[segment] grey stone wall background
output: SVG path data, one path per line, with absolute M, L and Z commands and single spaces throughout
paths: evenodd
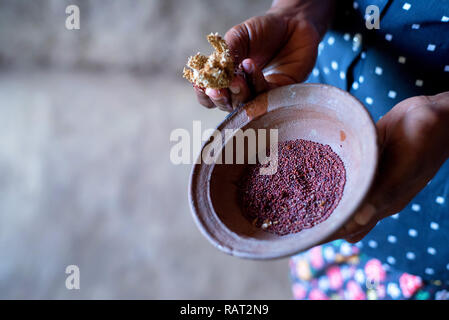
M 94 68 L 111 70 L 138 71 L 148 73 L 160 72 L 167 73 L 176 73 L 185 62 L 186 57 L 199 51 L 210 52 L 210 48 L 205 40 L 205 36 L 212 31 L 224 34 L 228 28 L 254 15 L 262 14 L 270 5 L 270 1 L 264 0 L 226 1 L 206 0 L 75 0 L 1 0 L 0 4 L 0 56 L 2 66 L 28 66 L 32 65 L 56 67 L 65 69 Z M 81 12 L 81 30 L 71 33 L 65 29 L 65 7 L 70 4 L 77 4 Z
M 205 110 L 196 103 L 190 85 L 179 76 L 186 57 L 198 51 L 210 52 L 204 36 L 210 32 L 224 33 L 229 27 L 253 15 L 260 14 L 270 5 L 269 1 L 130 0 L 78 1 L 38 0 L 0 0 L 0 299 L 70 298 L 238 298 L 290 298 L 287 261 L 257 262 L 237 259 L 218 252 L 201 235 L 191 219 L 187 199 L 187 188 L 190 165 L 175 166 L 169 161 L 170 132 L 177 128 L 191 129 L 192 121 L 201 119 L 204 129 L 214 127 L 226 114 L 217 110 Z M 65 30 L 65 6 L 76 3 L 81 9 L 81 31 Z M 79 265 L 81 273 L 81 290 L 65 289 L 65 267 L 71 264 Z

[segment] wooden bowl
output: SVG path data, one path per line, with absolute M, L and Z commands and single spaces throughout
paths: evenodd
M 194 220 L 201 231 L 214 246 L 227 253 L 239 257 L 255 259 L 268 259 L 284 257 L 295 254 L 322 243 L 346 222 L 362 203 L 372 183 L 376 171 L 378 155 L 377 144 L 377 136 L 375 126 L 368 112 L 360 102 L 350 94 L 335 87 L 321 84 L 296 84 L 275 89 L 259 96 L 254 100 L 232 113 L 216 128 L 223 136 L 221 153 L 229 141 L 224 141 L 224 129 L 271 128 L 278 128 L 279 142 L 296 139 L 303 139 L 330 145 L 334 152 L 338 154 L 344 163 L 346 171 L 346 182 L 343 195 L 338 205 L 328 219 L 309 229 L 305 229 L 297 233 L 284 236 L 279 236 L 265 231 L 252 225 L 242 214 L 238 201 L 236 183 L 242 175 L 244 164 L 208 164 L 196 162 L 191 172 L 189 198 Z M 203 144 L 202 152 L 208 143 Z

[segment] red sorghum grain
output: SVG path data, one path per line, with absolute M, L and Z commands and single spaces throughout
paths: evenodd
M 269 232 L 281 235 L 299 232 L 303 229 L 310 228 L 327 219 L 338 204 L 342 196 L 346 178 L 345 167 L 339 156 L 333 152 L 330 146 L 306 140 L 299 139 L 279 143 L 278 156 L 278 171 L 272 175 L 260 175 L 259 170 L 262 164 L 248 165 L 239 183 L 239 200 L 243 208 L 245 217 L 255 225 Z

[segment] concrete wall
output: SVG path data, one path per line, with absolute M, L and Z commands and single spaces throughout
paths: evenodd
M 170 132 L 177 128 L 191 129 L 193 120 L 202 120 L 204 128 L 214 127 L 226 114 L 220 111 L 202 109 L 195 100 L 190 85 L 178 76 L 187 56 L 199 51 L 210 52 L 204 36 L 213 31 L 224 33 L 232 25 L 268 8 L 270 1 L 175 1 L 171 0 L 45 1 L 0 0 L 0 298 L 290 298 L 287 261 L 257 262 L 237 259 L 218 252 L 201 236 L 191 218 L 187 200 L 189 165 L 174 166 L 169 160 Z M 69 31 L 64 28 L 66 4 L 77 3 L 81 10 L 81 30 Z M 67 290 L 65 268 L 71 264 L 79 265 L 81 273 L 81 290 Z

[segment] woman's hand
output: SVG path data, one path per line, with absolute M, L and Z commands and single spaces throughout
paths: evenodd
M 420 96 L 409 98 L 397 104 L 394 108 L 378 121 L 377 126 L 380 148 L 380 161 L 376 178 L 365 203 L 349 222 L 336 234 L 333 239 L 344 238 L 348 241 L 354 243 L 359 241 L 368 234 L 378 221 L 402 210 L 428 183 L 449 156 L 449 91 L 433 96 Z
M 235 77 L 229 89 L 207 89 L 195 88 L 198 100 L 203 105 L 209 108 L 218 107 L 223 110 L 229 111 L 258 94 L 269 89 L 280 86 L 304 81 L 314 66 L 317 54 L 317 49 L 320 39 L 319 31 L 313 22 L 303 18 L 301 14 L 296 14 L 295 10 L 301 9 L 290 8 L 285 10 L 274 7 L 265 15 L 252 18 L 232 28 L 226 33 L 225 38 L 235 59 L 235 64 L 240 66 L 244 73 Z

